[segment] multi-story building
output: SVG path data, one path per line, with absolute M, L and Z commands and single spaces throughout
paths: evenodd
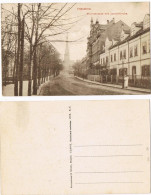
M 122 29 L 121 34 L 119 40 L 109 39 L 107 36 L 105 43 L 104 49 L 100 55 L 100 62 L 102 70 L 104 69 L 108 70 L 108 74 L 116 76 L 116 82 L 118 82 L 118 78 L 122 77 L 124 75 L 129 75 L 130 82 L 131 82 L 136 85 L 136 81 L 139 86 L 145 86 L 140 82 L 144 82 L 146 86 L 147 85 L 149 85 L 150 77 L 150 16 L 148 13 L 144 18 L 143 22 L 138 23 L 134 22 L 131 26 L 130 30 L 125 30 L 122 25 Z
M 118 84 L 123 83 L 125 74 L 129 76 L 129 84 L 132 86 L 142 87 L 146 88 L 150 88 L 150 80 L 151 82 L 150 73 L 151 69 L 150 64 L 150 15 L 146 14 L 142 22 L 138 23 L 135 22 L 129 27 L 121 21 L 115 22 L 115 20 L 107 21 L 106 25 L 99 24 L 98 19 L 94 25 L 92 18 L 91 21 L 91 25 L 90 36 L 88 37 L 87 50 L 87 55 L 83 64 L 83 59 L 81 62 L 81 68 L 82 74 L 85 74 L 85 78 L 92 80 L 96 80 L 100 82 L 109 82 Z
M 114 17 L 112 21 L 107 20 L 107 24 L 99 24 L 99 22 L 97 19 L 95 24 L 94 22 L 93 24 L 93 19 L 91 19 L 90 30 L 90 36 L 88 37 L 87 48 L 87 57 L 88 61 L 87 62 L 91 68 L 99 64 L 100 64 L 100 55 L 104 49 L 105 42 L 110 45 L 110 41 L 115 40 L 115 41 L 119 40 L 122 29 L 129 30 L 129 26 L 127 25 L 123 22 L 121 20 L 117 22 L 116 23 Z

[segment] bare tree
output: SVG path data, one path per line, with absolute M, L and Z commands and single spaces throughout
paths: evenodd
M 37 93 L 37 48 L 40 43 L 44 41 L 48 36 L 47 34 L 49 30 L 51 32 L 49 36 L 54 36 L 63 33 L 69 29 L 63 30 L 58 29 L 58 22 L 64 17 L 66 13 L 70 11 L 75 4 L 71 6 L 67 6 L 67 3 L 62 6 L 58 9 L 52 8 L 54 4 L 50 4 L 48 7 L 42 6 L 41 2 L 38 4 L 27 5 L 26 7 L 31 13 L 29 17 L 29 18 L 31 22 L 27 24 L 27 22 L 25 23 L 26 27 L 26 35 L 30 45 L 30 58 L 31 60 L 29 66 L 29 76 L 28 95 L 31 95 L 31 84 L 32 78 L 31 78 L 33 75 L 33 94 L 36 95 Z M 33 71 L 32 70 L 32 62 L 33 64 Z M 70 22 L 69 22 L 69 24 L 74 24 Z M 57 33 L 56 31 L 55 27 L 56 29 L 57 27 Z M 31 72 L 32 72 L 34 73 L 32 75 Z M 60 24 L 60 26 L 62 25 L 64 24 Z M 32 6 L 31 8 L 29 7 Z M 54 25 L 57 24 L 56 26 Z
M 53 37 L 65 33 L 73 27 L 79 20 L 76 16 L 72 18 L 68 16 L 69 12 L 76 5 L 71 3 L 71 4 L 65 3 L 57 4 L 53 3 L 49 4 L 43 4 L 39 3 L 35 4 L 23 4 L 17 3 L 16 13 L 12 7 L 12 11 L 4 9 L 10 14 L 14 17 L 15 24 L 17 28 L 17 31 L 14 31 L 15 36 L 17 45 L 14 46 L 16 56 L 14 72 L 15 80 L 14 94 L 17 96 L 18 94 L 18 80 L 19 82 L 19 95 L 22 95 L 23 87 L 23 70 L 24 62 L 23 64 L 24 56 L 24 44 L 29 44 L 29 56 L 28 73 L 29 77 L 28 82 L 28 96 L 32 95 L 32 79 L 33 81 L 33 94 L 36 95 L 37 93 L 37 87 L 38 85 L 37 80 L 40 74 L 39 71 L 39 63 L 38 58 L 39 60 L 38 54 L 39 56 L 40 51 L 38 51 L 40 44 L 47 42 L 51 42 L 48 37 Z M 50 71 L 49 69 L 47 70 L 44 71 Z M 17 32 L 17 38 L 16 36 Z
M 9 61 L 13 61 L 11 60 L 15 59 L 14 53 L 15 53 L 16 38 L 16 34 L 11 31 L 13 31 L 14 19 L 11 15 L 7 15 L 9 16 L 5 16 L 4 20 L 2 20 L 1 37 L 1 42 L 2 58 L 2 72 L 3 84 L 5 84 L 6 85 L 9 67 Z

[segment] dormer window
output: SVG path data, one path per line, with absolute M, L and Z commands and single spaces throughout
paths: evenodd
M 138 32 L 142 27 L 142 23 L 136 23 L 136 22 L 132 24 L 131 27 L 131 36 L 132 36 Z

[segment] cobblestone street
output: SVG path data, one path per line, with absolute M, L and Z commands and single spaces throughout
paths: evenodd
M 51 96 L 54 95 L 60 96 L 61 95 L 131 95 L 146 94 L 144 93 L 143 93 L 126 89 L 115 88 L 110 86 L 104 86 L 92 83 L 88 83 L 84 81 L 80 80 L 72 75 L 67 75 L 61 74 L 61 75 L 55 78 L 51 78 L 51 80 L 42 86 L 39 95 Z

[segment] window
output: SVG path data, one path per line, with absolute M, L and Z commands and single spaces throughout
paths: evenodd
M 120 51 L 120 61 L 122 58 L 122 51 Z
M 133 57 L 133 48 L 131 46 L 130 51 L 130 58 Z
M 150 76 L 150 65 L 145 65 L 143 66 L 142 67 L 142 76 Z
M 114 68 L 112 70 L 111 68 L 110 74 L 113 75 L 117 75 L 117 70 L 118 69 Z
M 102 63 L 102 57 L 101 59 L 101 65 Z
M 108 64 L 108 57 L 106 57 L 106 64 Z
M 116 53 L 114 53 L 114 61 L 116 61 Z
M 112 58 L 112 54 L 111 57 L 111 63 L 113 59 Z
M 147 53 L 147 42 L 143 42 L 142 47 L 142 53 L 145 54 Z
M 138 49 L 137 45 L 135 45 L 134 50 L 134 56 L 138 56 Z
M 133 78 L 136 74 L 136 66 L 132 66 L 132 76 Z
M 126 51 L 125 49 L 123 55 L 124 59 L 126 59 Z
M 150 38 L 148 41 L 148 51 L 150 54 Z

